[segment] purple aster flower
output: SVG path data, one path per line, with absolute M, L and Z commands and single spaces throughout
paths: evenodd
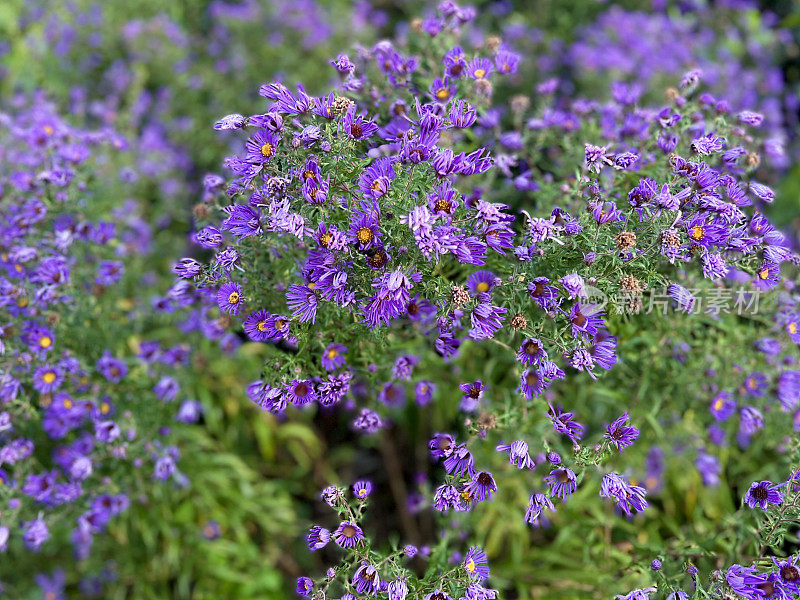
M 601 485 L 600 497 L 608 498 L 614 500 L 618 509 L 628 516 L 631 516 L 631 509 L 638 512 L 643 511 L 648 505 L 645 499 L 646 494 L 646 490 L 639 486 L 633 485 L 621 475 L 611 472 L 604 476 Z
M 535 465 L 528 452 L 528 447 L 527 443 L 521 440 L 517 440 L 509 444 L 500 444 L 495 447 L 497 451 L 509 453 L 509 464 L 517 464 L 517 469 L 533 469 Z
M 369 197 L 377 199 L 385 195 L 389 190 L 392 182 L 396 176 L 393 159 L 385 157 L 376 160 L 368 167 L 363 171 L 359 178 L 359 188 L 362 193 Z
M 800 314 L 796 313 L 791 313 L 784 316 L 783 327 L 786 332 L 792 341 L 800 345 Z
M 468 494 L 469 498 L 479 502 L 491 499 L 493 493 L 497 491 L 497 486 L 491 473 L 486 471 L 482 471 L 472 476 L 472 480 L 465 486 L 464 492 Z
M 296 593 L 303 597 L 310 597 L 311 592 L 314 586 L 313 580 L 307 577 L 299 577 L 296 581 Z
M 607 147 L 601 147 L 586 143 L 585 146 L 585 165 L 590 172 L 595 172 L 599 173 L 601 169 L 604 165 L 613 165 L 613 162 L 607 154 Z
M 789 557 L 781 561 L 774 558 L 772 560 L 775 566 L 778 570 L 778 575 L 784 584 L 789 592 L 796 594 L 800 594 L 800 565 L 798 565 L 799 556 Z
M 617 362 L 616 348 L 617 344 L 617 338 L 611 335 L 605 330 L 600 330 L 594 337 L 593 343 L 589 346 L 589 352 L 595 364 L 607 370 L 612 368 Z
M 443 104 L 447 104 L 452 97 L 456 95 L 457 89 L 455 84 L 451 83 L 447 77 L 443 78 L 437 78 L 432 81 L 429 87 L 429 94 L 434 101 Z
M 468 576 L 474 579 L 487 579 L 489 576 L 488 558 L 484 551 L 478 547 L 474 546 L 469 548 L 463 562 L 463 566 Z
M 550 280 L 545 277 L 535 277 L 528 286 L 528 290 L 531 298 L 545 311 L 551 311 L 558 307 L 559 290 L 554 286 L 550 285 Z
M 473 273 L 467 278 L 466 285 L 467 289 L 474 295 L 478 295 L 480 293 L 489 293 L 495 285 L 496 277 L 491 271 L 485 270 L 480 270 Z
M 63 569 L 55 569 L 51 576 L 40 574 L 36 575 L 34 579 L 38 587 L 41 589 L 44 600 L 65 600 L 64 589 L 66 581 L 65 573 Z
M 541 341 L 534 338 L 529 338 L 522 343 L 516 353 L 516 357 L 519 362 L 524 365 L 538 365 L 542 362 L 540 361 L 548 359 L 548 355 Z
M 315 321 L 317 308 L 317 294 L 314 288 L 315 284 L 304 285 L 292 284 L 286 293 L 287 304 L 301 323 L 311 321 L 312 325 Z
M 342 125 L 348 137 L 357 140 L 362 140 L 370 137 L 378 131 L 378 127 L 373 121 L 369 120 L 363 115 L 356 115 L 356 106 L 352 104 L 342 121 Z
M 432 592 L 428 594 L 424 597 L 424 600 L 454 600 L 447 593 L 437 589 Z
M 368 409 L 364 408 L 359 415 L 353 422 L 353 427 L 357 430 L 367 434 L 372 434 L 383 428 L 384 424 L 379 415 L 375 412 Z
M 749 436 L 764 427 L 764 421 L 763 416 L 759 410 L 751 406 L 745 406 L 740 409 L 740 430 L 744 435 Z
M 425 406 L 429 404 L 431 400 L 436 387 L 434 383 L 430 381 L 424 380 L 416 383 L 415 388 L 415 401 L 418 406 Z
M 280 139 L 279 135 L 273 131 L 265 130 L 257 130 L 253 137 L 247 140 L 246 145 L 247 151 L 246 160 L 252 164 L 263 164 L 269 161 L 276 153 L 278 143 Z
M 535 493 L 529 497 L 529 504 L 525 516 L 525 521 L 535 527 L 540 527 L 540 519 L 545 520 L 544 510 L 555 512 L 556 510 L 550 499 L 542 493 Z
M 435 433 L 433 437 L 428 444 L 431 456 L 434 458 L 448 457 L 455 448 L 455 439 L 451 434 L 441 433 Z
M 758 289 L 764 291 L 774 289 L 780 281 L 781 276 L 779 264 L 767 261 L 762 264 L 757 271 L 752 284 Z
M 106 350 L 96 364 L 97 369 L 109 382 L 118 383 L 127 375 L 127 367 L 124 362 L 111 356 L 109 351 Z
M 722 471 L 717 457 L 702 450 L 697 452 L 697 458 L 694 463 L 703 480 L 703 485 L 710 487 L 715 487 L 719 485 L 719 475 Z
M 267 323 L 271 315 L 268 311 L 261 309 L 249 314 L 244 321 L 244 330 L 246 334 L 251 340 L 259 342 L 265 342 L 271 340 L 267 327 Z
M 576 338 L 588 336 L 594 336 L 603 327 L 604 323 L 603 318 L 604 314 L 600 306 L 595 304 L 583 305 L 578 301 L 572 308 L 570 312 L 570 321 L 572 328 L 572 335 Z
M 358 594 L 377 595 L 380 588 L 381 581 L 378 572 L 376 568 L 367 564 L 361 564 L 354 574 L 352 582 L 355 587 Z
M 556 432 L 569 438 L 574 444 L 580 441 L 585 430 L 585 426 L 575 421 L 574 412 L 563 412 L 562 407 L 558 406 L 549 405 L 549 411 L 547 415 L 551 421 Z
M 289 384 L 284 387 L 284 392 L 286 400 L 295 406 L 302 406 L 308 404 L 317 400 L 317 396 L 314 384 L 311 380 L 292 380 Z
M 551 471 L 549 475 L 544 478 L 544 481 L 548 483 L 552 494 L 564 501 L 577 489 L 577 484 L 576 477 L 573 471 L 564 467 L 560 467 Z
M 348 232 L 351 242 L 357 245 L 358 249 L 364 251 L 376 245 L 382 235 L 380 228 L 380 211 L 378 205 L 374 202 L 370 203 L 363 202 L 358 210 L 353 210 L 351 214 L 350 227 Z
M 347 549 L 354 548 L 360 540 L 364 539 L 363 533 L 360 527 L 355 523 L 351 521 L 343 521 L 332 535 L 334 541 L 341 547 Z
M 762 510 L 766 510 L 769 504 L 780 505 L 783 501 L 783 494 L 778 490 L 781 486 L 773 484 L 767 480 L 759 482 L 753 482 L 744 497 L 744 501 L 752 510 L 758 505 Z
M 561 278 L 560 282 L 568 294 L 568 299 L 573 299 L 586 296 L 585 283 L 582 277 L 576 273 L 571 273 Z
M 626 412 L 608 426 L 603 437 L 609 440 L 611 445 L 615 447 L 619 452 L 624 452 L 624 449 L 632 445 L 639 435 L 639 429 L 633 426 L 626 425 L 630 415 Z
M 408 587 L 406 583 L 403 579 L 398 579 L 388 583 L 387 589 L 389 600 L 405 600 L 408 593 Z
M 470 412 L 476 410 L 483 395 L 485 388 L 480 380 L 470 383 L 464 383 L 459 385 L 459 387 L 464 394 L 460 404 L 460 410 L 467 412 Z
M 446 512 L 451 509 L 458 511 L 466 510 L 462 502 L 462 496 L 454 486 L 445 484 L 438 487 L 434 495 L 434 508 L 441 512 Z
M 680 309 L 687 313 L 692 313 L 697 300 L 692 293 L 684 287 L 677 284 L 671 284 L 667 290 L 668 295 L 675 301 Z
M 772 203 L 774 200 L 775 194 L 773 190 L 767 186 L 756 182 L 751 182 L 749 187 L 751 192 L 758 198 L 767 203 Z
M 348 350 L 344 345 L 336 343 L 332 343 L 327 346 L 322 355 L 321 360 L 322 367 L 327 371 L 332 371 L 341 368 L 345 363 Z
M 446 471 L 450 474 L 461 477 L 468 476 L 471 478 L 475 478 L 474 461 L 473 456 L 465 444 L 460 444 L 451 451 L 450 455 L 446 457 L 443 465 Z
M 213 126 L 214 130 L 232 130 L 239 129 L 245 126 L 247 120 L 242 114 L 230 114 L 217 121 Z
M 331 539 L 331 532 L 324 528 L 318 525 L 314 525 L 309 531 L 307 536 L 308 542 L 308 549 L 312 551 L 322 549 Z
M 359 480 L 354 483 L 352 487 L 353 493 L 355 497 L 362 500 L 367 498 L 370 494 L 372 490 L 372 483 L 367 480 Z
M 764 597 L 760 586 L 767 582 L 766 576 L 757 572 L 756 567 L 744 567 L 735 563 L 726 570 L 725 578 L 729 586 L 740 596 L 753 600 Z
M 787 412 L 791 411 L 797 407 L 800 402 L 800 371 L 793 370 L 791 371 L 784 371 L 780 376 L 778 380 L 777 391 L 777 396 L 781 403 L 782 409 Z
M 22 527 L 23 539 L 25 546 L 30 550 L 37 553 L 41 547 L 50 537 L 50 532 L 45 522 L 40 515 L 37 519 L 23 523 Z
M 336 61 L 330 61 L 330 64 L 335 67 L 339 74 L 344 75 L 351 73 L 355 70 L 355 66 L 348 56 L 345 54 L 338 54 Z
M 767 378 L 763 373 L 757 372 L 753 372 L 746 376 L 743 384 L 740 389 L 740 392 L 754 397 L 762 397 L 765 395 L 768 384 Z
M 728 392 L 719 392 L 712 400 L 710 407 L 710 412 L 718 422 L 723 421 L 730 417 L 736 411 L 736 402 L 732 399 L 732 395 Z
M 48 394 L 53 392 L 58 389 L 63 381 L 64 377 L 63 371 L 57 366 L 53 365 L 44 365 L 36 369 L 33 376 L 33 388 L 43 394 Z
M 507 312 L 507 309 L 493 305 L 489 302 L 482 302 L 475 307 L 471 314 L 471 323 L 472 327 L 469 332 L 469 337 L 475 340 L 479 340 L 493 338 L 495 333 L 501 328 L 504 319 L 503 315 Z
M 726 147 L 726 140 L 711 133 L 707 134 L 707 135 L 696 138 L 691 142 L 690 147 L 692 151 L 700 155 L 709 155 L 722 150 Z
M 240 309 L 243 302 L 241 293 L 242 289 L 238 283 L 234 282 L 227 282 L 220 287 L 216 295 L 216 299 L 218 306 L 221 311 L 229 314 L 238 315 Z

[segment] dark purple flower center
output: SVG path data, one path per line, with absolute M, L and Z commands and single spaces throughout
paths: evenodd
M 541 349 L 538 343 L 531 341 L 526 342 L 525 348 L 525 352 L 529 355 L 533 356 L 539 353 Z
M 800 580 L 800 572 L 795 566 L 791 565 L 785 565 L 780 571 L 780 575 L 785 581 L 792 582 Z
M 758 485 L 752 490 L 752 495 L 756 500 L 763 501 L 767 500 L 769 496 L 769 493 L 766 487 L 762 485 Z
M 354 526 L 350 525 L 346 525 L 342 530 L 342 534 L 347 538 L 351 538 L 355 536 L 356 534 L 356 530 Z
M 489 486 L 492 482 L 492 478 L 490 474 L 486 472 L 481 472 L 477 478 L 478 483 L 484 486 Z
M 764 598 L 770 598 L 774 595 L 775 591 L 775 585 L 771 582 L 767 582 L 763 583 L 756 586 L 762 591 Z

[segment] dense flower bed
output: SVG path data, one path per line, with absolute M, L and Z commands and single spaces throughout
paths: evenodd
M 30 78 L 46 91 L 9 95 L 0 125 L 0 222 L 2 226 L 0 300 L 0 547 L 27 575 L 2 582 L 9 595 L 22 597 L 36 586 L 55 599 L 79 583 L 84 594 L 137 589 L 104 560 L 126 561 L 126 530 L 143 539 L 181 519 L 164 487 L 207 501 L 194 483 L 215 474 L 184 456 L 208 451 L 204 413 L 260 409 L 234 425 L 216 472 L 252 438 L 263 454 L 267 438 L 285 439 L 287 448 L 269 453 L 277 505 L 297 493 L 291 520 L 314 513 L 304 540 L 293 522 L 290 535 L 314 554 L 289 558 L 250 512 L 226 522 L 199 516 L 200 552 L 257 556 L 265 546 L 302 597 L 466 599 L 616 595 L 631 600 L 698 597 L 791 598 L 800 595 L 796 533 L 800 516 L 800 314 L 794 229 L 772 219 L 787 202 L 779 187 L 795 160 L 796 99 L 777 65 L 779 48 L 793 39 L 745 3 L 654 5 L 650 12 L 594 8 L 564 29 L 546 10 L 539 21 L 507 2 L 471 7 L 443 1 L 405 22 L 367 2 L 344 7 L 251 2 L 119 20 L 118 8 L 25 6 L 5 55 L 8 78 L 35 55 L 43 67 L 64 60 L 59 85 Z M 254 406 L 228 400 L 208 362 L 223 364 Z M 170 595 L 191 597 L 201 577 L 190 560 Z M 287 586 L 253 577 L 249 585 L 224 592 L 258 596 Z M 76 567 L 41 568 L 40 556 L 60 554 L 69 543 Z M 251 477 L 234 470 L 233 501 L 250 497 Z M 152 509 L 164 522 L 137 521 L 132 503 Z M 366 44 L 348 48 L 343 36 L 351 30 Z M 113 37 L 103 33 L 106 19 L 121 26 Z

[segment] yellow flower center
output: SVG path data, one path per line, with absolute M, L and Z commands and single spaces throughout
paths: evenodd
M 702 239 L 704 235 L 704 231 L 703 227 L 699 226 L 694 226 L 691 231 L 691 237 L 696 241 L 698 241 Z
M 261 146 L 260 151 L 261 155 L 266 158 L 270 157 L 273 153 L 273 146 L 268 142 Z
M 715 403 L 714 404 L 714 409 L 717 410 L 721 410 L 724 404 L 722 399 L 717 399 Z
M 44 348 L 48 348 L 52 345 L 52 341 L 50 337 L 46 336 L 44 336 L 40 338 L 39 343 L 40 347 Z
M 42 379 L 45 383 L 50 384 L 54 382 L 56 378 L 56 374 L 54 372 L 50 371 L 43 374 Z
M 240 301 L 240 297 L 239 293 L 234 291 L 229 294 L 228 301 L 231 304 L 236 304 Z
M 281 319 L 277 319 L 275 322 L 275 327 L 280 330 L 281 329 L 284 327 L 285 323 L 285 321 Z
M 373 234 L 371 230 L 367 227 L 360 227 L 357 232 L 357 237 L 358 241 L 362 243 L 366 243 L 372 240 Z
M 320 244 L 325 247 L 327 247 L 331 242 L 333 237 L 331 233 L 327 232 L 320 236 Z
M 51 135 L 54 133 L 54 129 L 53 127 L 49 125 L 45 125 L 43 128 L 44 131 L 46 135 L 50 136 Z
M 266 322 L 262 320 L 257 323 L 257 329 L 262 332 L 266 331 Z
M 790 322 L 788 325 L 788 330 L 790 334 L 796 334 L 798 330 L 798 324 L 795 322 Z
M 68 398 L 63 401 L 63 407 L 66 409 L 71 409 L 73 406 L 73 402 Z
M 770 272 L 769 268 L 763 268 L 759 273 L 759 277 L 763 280 L 768 278 L 770 274 Z
M 475 563 L 473 559 L 469 559 L 469 560 L 465 565 L 465 569 L 470 573 L 474 573 L 476 569 L 476 567 Z
M 328 350 L 326 354 L 327 358 L 331 359 L 335 358 L 338 354 L 338 351 L 334 348 L 332 348 Z
M 436 93 L 436 95 L 437 99 L 442 100 L 446 100 L 449 98 L 450 94 L 449 90 L 445 88 L 440 88 Z
M 110 406 L 107 402 L 103 402 L 100 407 L 100 411 L 102 414 L 106 414 L 110 412 L 111 407 Z
M 486 74 L 486 70 L 484 69 L 476 69 L 474 73 L 475 77 L 478 78 L 483 78 Z
M 483 293 L 488 291 L 489 289 L 489 284 L 486 282 L 479 282 L 476 287 L 476 288 L 479 293 Z

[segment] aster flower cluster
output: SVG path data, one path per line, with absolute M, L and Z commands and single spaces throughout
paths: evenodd
M 504 135 L 488 106 L 493 88 L 487 78 L 515 72 L 519 58 L 501 43 L 486 43 L 495 59 L 468 54 L 456 43 L 469 14 L 445 2 L 435 22 L 420 23 L 416 34 L 444 45 L 441 61 L 417 58 L 398 45 L 382 41 L 353 60 L 342 54 L 332 64 L 342 79 L 339 91 L 316 97 L 274 82 L 258 90 L 268 102 L 265 114 L 225 116 L 215 124 L 216 130 L 249 132 L 242 152 L 225 160 L 234 177 L 206 176 L 203 214 L 221 213 L 221 220 L 200 221 L 193 241 L 215 254 L 208 263 L 186 257 L 173 266 L 178 279 L 167 297 L 190 312 L 189 325 L 221 340 L 229 327 L 268 347 L 265 369 L 247 391 L 254 403 L 272 413 L 283 413 L 289 407 L 342 405 L 356 412 L 350 424 L 359 433 L 377 433 L 412 397 L 420 408 L 430 403 L 440 385 L 429 370 L 460 360 L 463 348 L 493 343 L 508 350 L 504 359 L 517 378 L 516 398 L 499 413 L 482 380 L 461 382 L 460 413 L 479 415 L 470 425 L 479 436 L 459 445 L 449 434 L 437 434 L 430 447 L 449 475 L 431 499 L 435 509 L 463 511 L 492 498 L 498 488 L 491 471 L 476 469 L 472 454 L 489 429 L 526 428 L 529 401 L 573 447 L 574 458 L 564 462 L 555 451 L 545 493 L 532 492 L 525 520 L 537 526 L 577 489 L 587 471 L 628 448 L 641 434 L 627 412 L 607 426 L 603 439 L 593 447 L 581 443 L 586 427 L 550 400 L 569 370 L 596 378 L 618 362 L 614 320 L 622 313 L 664 319 L 670 307 L 690 317 L 703 311 L 701 293 L 740 286 L 745 297 L 779 287 L 781 264 L 795 258 L 786 240 L 759 210 L 773 201 L 774 191 L 756 179 L 759 114 L 748 110 L 732 116 L 727 104 L 700 92 L 702 73 L 688 72 L 666 106 L 642 109 L 636 89 L 615 82 L 610 103 L 543 97 L 530 115 L 518 110 L 521 130 Z M 602 475 L 598 493 L 628 517 L 647 508 L 647 488 L 613 470 Z M 498 446 L 520 470 L 535 468 L 525 441 Z M 663 462 L 655 452 L 651 467 L 657 481 Z M 756 391 L 767 384 L 755 375 L 748 384 Z M 752 412 L 743 411 L 743 421 L 758 423 Z M 514 396 L 504 389 L 494 392 L 504 399 Z
M 347 555 L 337 566 L 328 569 L 324 577 L 316 580 L 305 576 L 297 578 L 296 593 L 303 597 L 334 597 L 344 600 L 373 597 L 401 600 L 420 597 L 429 600 L 492 600 L 498 597 L 496 591 L 484 585 L 489 576 L 488 558 L 481 548 L 473 546 L 449 568 L 443 572 L 438 569 L 444 547 L 417 546 L 408 544 L 387 554 L 373 548 L 373 541 L 365 535 L 361 525 L 372 489 L 372 483 L 362 480 L 354 483 L 349 491 L 335 486 L 330 486 L 321 491 L 321 499 L 336 512 L 340 520 L 336 528 L 328 529 L 318 525 L 313 525 L 307 533 L 308 550 L 315 552 L 331 544 L 339 547 Z M 423 577 L 416 576 L 417 566 L 428 564 Z
M 276 363 L 264 379 L 251 385 L 251 399 L 272 413 L 314 402 L 327 406 L 341 402 L 348 394 L 352 379 L 395 322 L 411 322 L 413 337 L 439 332 L 434 345 L 444 356 L 452 356 L 460 343 L 455 330 L 465 327 L 443 312 L 437 324 L 437 310 L 424 288 L 451 289 L 447 281 L 431 277 L 445 259 L 456 265 L 483 265 L 488 252 L 503 256 L 514 235 L 503 207 L 476 199 L 470 204 L 452 185 L 457 179 L 486 172 L 493 164 L 484 149 L 455 153 L 448 145 L 475 122 L 475 110 L 468 101 L 434 93 L 432 103 L 395 106 L 387 123 L 368 115 L 364 108 L 343 96 L 309 97 L 300 86 L 295 94 L 281 84 L 264 85 L 259 92 L 272 103 L 269 112 L 247 118 L 231 115 L 217 122 L 217 129 L 253 129 L 244 155 L 227 159 L 236 177 L 225 188 L 226 198 L 242 198 L 246 203 L 220 204 L 225 218 L 219 225 L 205 225 L 194 236 L 200 246 L 217 250 L 211 264 L 204 266 L 192 259 L 183 259 L 174 269 L 180 278 L 169 295 L 182 303 L 201 302 L 195 323 L 209 322 L 208 306 L 239 321 L 249 339 L 274 345 L 294 356 Z M 477 340 L 492 337 L 503 321 L 506 310 L 492 305 L 488 294 L 478 291 L 467 334 Z M 409 96 L 408 81 L 398 76 L 416 63 L 381 43 L 372 52 L 401 98 Z M 253 287 L 252 267 L 261 262 L 277 281 L 288 277 L 295 282 Z M 417 358 L 398 357 L 391 371 L 392 380 L 409 380 Z M 404 392 L 389 380 L 380 397 L 389 406 L 403 402 Z M 207 199 L 219 203 L 224 180 L 212 175 L 206 179 Z M 353 426 L 368 432 L 380 427 L 380 420 L 371 412 L 360 415 Z M 319 317 L 341 323 L 337 336 L 317 335 Z M 425 402 L 434 388 L 423 384 L 415 387 L 421 403 Z M 355 76 L 351 71 L 343 84 L 346 90 Z M 442 24 L 447 25 L 453 16 L 444 14 Z M 475 280 L 476 291 L 488 285 Z M 481 78 L 490 77 L 488 65 Z
M 145 481 L 182 483 L 185 477 L 177 470 L 178 449 L 169 443 L 170 421 L 195 422 L 198 416 L 197 402 L 186 401 L 170 406 L 180 396 L 180 386 L 173 374 L 189 358 L 186 346 L 162 347 L 156 342 L 140 342 L 138 357 L 116 342 L 137 315 L 116 313 L 114 307 L 126 301 L 133 307 L 128 290 L 132 280 L 127 268 L 139 269 L 150 248 L 139 234 L 149 228 L 132 205 L 123 212 L 104 209 L 92 178 L 119 176 L 117 157 L 123 154 L 126 141 L 110 129 L 90 131 L 71 126 L 41 96 L 29 109 L 0 114 L 0 139 L 4 150 L 0 159 L 0 378 L 0 478 L 3 490 L 0 511 L 0 550 L 12 557 L 59 548 L 69 539 L 77 559 L 85 560 L 90 554 L 94 537 L 104 532 L 110 520 L 130 507 L 132 492 L 146 493 Z M 9 590 L 22 596 L 30 583 L 19 577 Z

